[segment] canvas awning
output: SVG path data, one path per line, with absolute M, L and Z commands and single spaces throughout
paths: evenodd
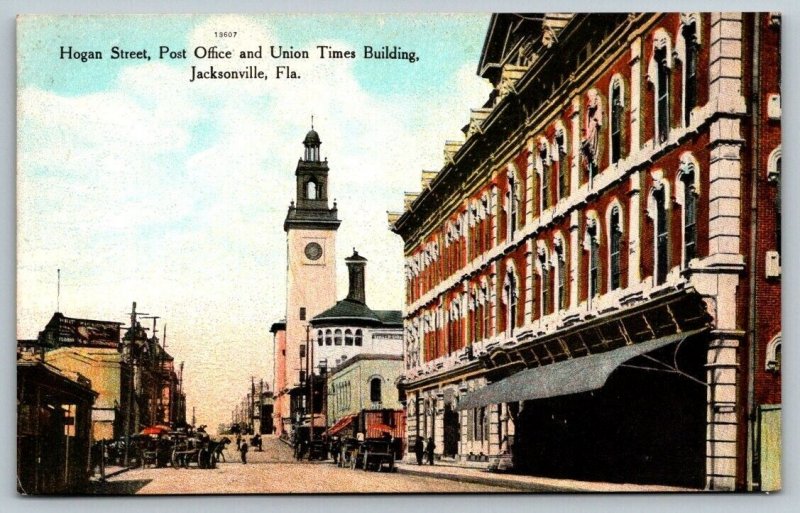
M 348 415 L 338 420 L 326 433 L 327 435 L 332 436 L 340 432 L 352 424 L 356 416 L 357 415 Z
M 498 403 L 542 399 L 591 391 L 602 388 L 612 373 L 623 363 L 637 356 L 645 354 L 705 330 L 697 329 L 687 332 L 682 332 L 596 354 L 578 357 L 539 367 L 527 369 L 511 375 L 501 380 L 465 394 L 458 402 L 457 410 L 464 410 Z

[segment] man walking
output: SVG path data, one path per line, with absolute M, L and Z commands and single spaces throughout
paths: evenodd
M 245 464 L 247 463 L 247 459 L 248 445 L 246 441 L 242 440 L 239 450 L 240 451 L 242 463 Z
M 432 437 L 428 438 L 427 446 L 425 447 L 425 451 L 427 455 L 428 463 L 433 466 L 434 462 L 434 456 L 435 444 Z
M 418 465 L 422 465 L 423 461 L 424 449 L 423 440 L 421 436 L 417 436 L 414 446 L 414 451 Z

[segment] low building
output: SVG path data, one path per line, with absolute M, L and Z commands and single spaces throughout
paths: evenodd
M 36 358 L 26 356 L 17 360 L 17 488 L 21 494 L 69 494 L 83 492 L 88 484 L 90 464 L 90 441 L 92 406 L 97 394 L 91 387 L 91 381 L 79 374 L 66 372 Z
M 47 352 L 46 357 L 48 363 L 63 371 L 75 372 L 87 377 L 92 382 L 92 388 L 98 395 L 91 412 L 92 428 L 92 441 L 115 439 L 123 435 L 122 430 L 123 425 L 122 414 L 122 399 L 123 369 L 122 354 L 116 349 L 88 347 L 63 347 Z
M 402 373 L 403 356 L 391 354 L 360 354 L 331 369 L 328 375 L 327 384 L 327 416 L 330 426 L 328 434 L 353 438 L 358 433 L 362 433 L 369 438 L 376 438 L 387 432 L 397 439 L 405 439 L 405 416 L 395 383 Z

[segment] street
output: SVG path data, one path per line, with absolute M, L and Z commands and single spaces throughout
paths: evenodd
M 249 494 L 272 493 L 284 494 L 299 493 L 428 493 L 445 492 L 449 493 L 506 492 L 516 491 L 510 488 L 449 480 L 436 477 L 406 475 L 402 472 L 389 473 L 369 472 L 336 467 L 331 461 L 321 462 L 295 461 L 290 447 L 274 437 L 264 437 L 264 452 L 249 451 L 247 464 L 242 464 L 234 444 L 229 445 L 225 453 L 227 462 L 220 463 L 215 470 L 161 468 L 137 468 L 112 477 L 105 483 L 94 483 L 90 493 L 123 495 L 136 494 Z

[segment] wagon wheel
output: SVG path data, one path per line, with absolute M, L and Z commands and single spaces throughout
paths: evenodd
M 198 468 L 203 469 L 207 468 L 207 465 L 208 451 L 204 449 L 199 449 L 197 455 L 197 460 Z

